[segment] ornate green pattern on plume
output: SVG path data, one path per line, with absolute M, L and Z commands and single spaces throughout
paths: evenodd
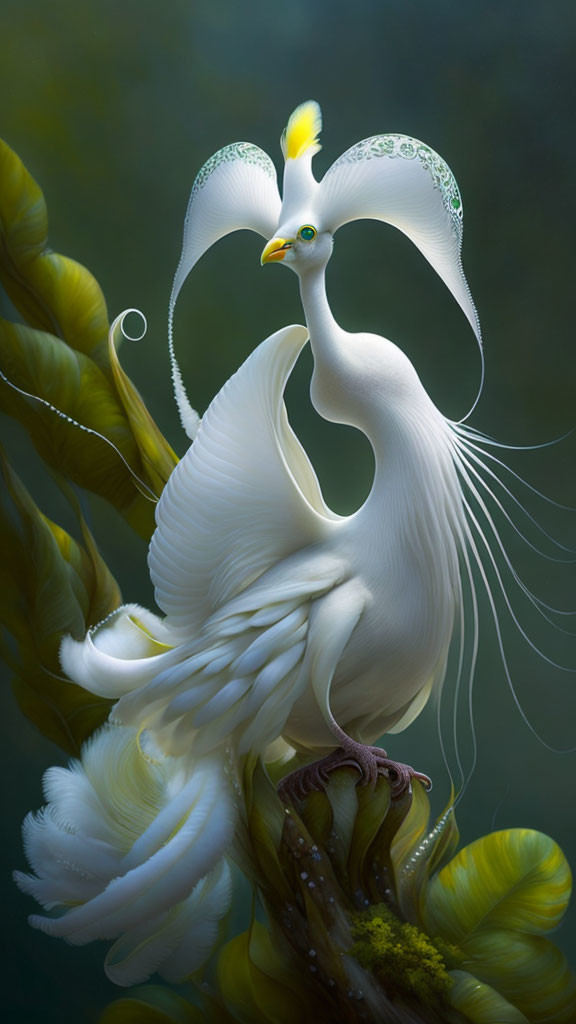
M 238 142 L 227 145 L 211 156 L 201 168 L 194 182 L 191 198 L 205 186 L 212 173 L 223 164 L 230 163 L 240 160 L 258 166 L 271 178 L 276 179 L 276 171 L 273 163 L 266 153 L 259 147 L 251 143 L 243 142 Z
M 327 177 L 343 163 L 386 157 L 391 159 L 398 158 L 409 160 L 417 159 L 425 171 L 429 173 L 433 183 L 433 187 L 439 189 L 443 204 L 451 220 L 456 235 L 461 239 L 463 208 L 459 189 L 453 174 L 443 158 L 427 145 L 411 137 L 399 134 L 376 135 L 363 140 L 355 145 L 338 159 L 327 172 Z

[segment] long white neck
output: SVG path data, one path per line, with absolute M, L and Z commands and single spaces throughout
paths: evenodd
M 347 332 L 340 327 L 333 315 L 326 296 L 325 267 L 321 266 L 308 270 L 300 276 L 301 297 L 309 332 L 314 364 L 311 394 L 314 406 L 323 417 L 334 422 L 355 426 L 367 436 L 374 450 L 377 475 L 393 462 L 395 451 L 433 428 L 445 429 L 445 421 L 428 396 L 412 364 L 396 345 L 384 338 L 369 334 Z
M 391 545 L 391 531 L 405 537 L 410 544 L 423 547 L 442 561 L 441 548 L 454 569 L 455 536 L 462 513 L 458 480 L 453 460 L 450 430 L 444 418 L 431 401 L 408 358 L 392 343 L 376 335 L 347 333 L 336 323 L 327 300 L 324 267 L 302 273 L 300 280 L 301 294 L 314 360 L 311 395 L 315 408 L 325 419 L 355 426 L 366 435 L 374 451 L 376 471 L 370 496 L 354 518 L 362 530 L 369 532 L 373 545 Z
M 310 336 L 310 340 L 314 361 L 314 369 L 311 385 L 311 399 L 316 410 L 327 420 L 357 427 L 374 442 L 369 426 L 364 421 L 365 403 L 359 402 L 355 390 L 355 383 L 362 365 L 358 358 L 353 341 L 360 336 L 348 334 L 338 325 L 331 311 L 326 294 L 325 267 L 321 266 L 307 270 L 300 275 L 300 287 L 302 303 Z
M 315 362 L 319 363 L 326 371 L 332 363 L 337 367 L 341 336 L 345 335 L 335 320 L 327 299 L 325 277 L 325 266 L 319 266 L 304 272 L 300 276 L 300 294 L 310 336 L 310 340 Z

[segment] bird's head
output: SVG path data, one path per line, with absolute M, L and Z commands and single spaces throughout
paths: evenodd
M 314 223 L 317 218 L 310 218 L 299 225 L 289 224 L 280 227 L 278 232 L 266 245 L 261 255 L 261 264 L 281 262 L 300 275 L 307 270 L 325 266 L 331 256 L 333 244 L 333 236 L 331 232 Z
M 312 159 L 321 147 L 319 141 L 322 124 L 320 106 L 314 101 L 307 101 L 299 106 L 292 114 L 281 138 L 281 147 L 285 159 L 282 204 L 277 229 L 261 253 L 261 264 L 279 262 L 300 274 L 308 269 L 324 266 L 330 257 L 332 249 L 332 234 L 319 214 L 317 199 L 319 186 L 312 173 Z

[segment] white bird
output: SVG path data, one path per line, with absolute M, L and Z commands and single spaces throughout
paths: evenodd
M 455 623 L 463 614 L 463 578 L 472 584 L 471 560 L 483 567 L 476 537 L 486 540 L 463 493 L 461 477 L 486 511 L 482 488 L 490 493 L 474 450 L 476 438 L 444 418 L 428 396 L 410 360 L 391 342 L 377 335 L 345 332 L 334 320 L 325 292 L 325 270 L 336 229 L 354 219 L 371 217 L 397 226 L 415 243 L 455 296 L 480 341 L 479 324 L 461 266 L 462 203 L 456 182 L 445 162 L 424 144 L 401 135 L 374 136 L 350 148 L 317 183 L 310 168 L 321 126 L 319 105 L 310 101 L 293 112 L 282 141 L 286 161 L 281 201 L 271 160 L 255 146 L 243 142 L 224 148 L 207 162 L 194 184 L 186 218 L 183 251 L 170 303 L 170 346 L 181 419 L 192 437 L 198 422 L 187 401 L 172 347 L 172 315 L 179 290 L 194 264 L 214 242 L 234 229 L 252 228 L 268 239 L 261 262 L 280 262 L 297 272 L 314 359 L 311 397 L 324 419 L 357 427 L 372 444 L 376 468 L 372 490 L 359 511 L 343 518 L 326 506 L 313 467 L 289 425 L 282 397 L 287 380 L 308 335 L 303 327 L 284 328 L 258 347 L 210 405 L 192 446 L 173 473 L 157 507 L 157 528 L 150 545 L 149 566 L 163 620 L 123 608 L 80 643 L 64 641 L 61 662 L 69 676 L 93 692 L 118 699 L 112 716 L 115 721 L 151 730 L 162 748 L 177 756 L 192 745 L 199 754 L 231 745 L 239 754 L 260 750 L 281 736 L 294 748 L 325 759 L 290 781 L 293 792 L 322 784 L 336 764 L 354 763 L 365 782 L 387 772 L 399 791 L 409 785 L 410 771 L 370 745 L 385 733 L 405 729 L 442 683 Z

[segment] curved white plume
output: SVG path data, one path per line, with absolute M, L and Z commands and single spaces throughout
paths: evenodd
M 198 415 L 191 407 L 186 395 L 173 347 L 173 313 L 179 293 L 186 278 L 198 260 L 219 239 L 239 229 L 249 229 L 268 239 L 276 228 L 281 206 L 274 165 L 265 152 L 251 143 L 239 142 L 227 146 L 215 153 L 201 169 L 194 182 L 187 209 L 182 250 L 171 293 L 169 309 L 169 346 L 175 395 L 184 429 L 189 437 L 194 438 L 198 427 Z
M 458 302 L 481 344 L 480 325 L 461 264 L 462 226 L 462 201 L 455 178 L 444 160 L 428 146 L 408 136 L 389 134 L 368 138 L 348 149 L 329 169 L 320 184 L 317 200 L 320 222 L 323 228 L 333 232 L 350 221 L 361 219 L 376 219 L 395 226 L 410 238 L 438 273 Z

